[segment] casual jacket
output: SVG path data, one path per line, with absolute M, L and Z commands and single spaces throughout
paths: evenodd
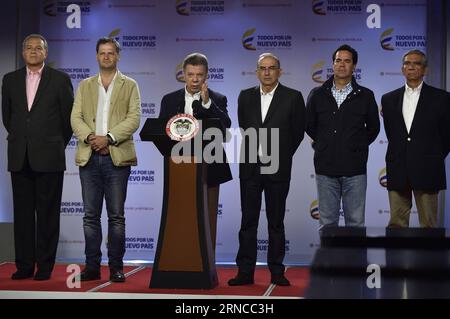
M 138 128 L 140 124 L 140 95 L 137 83 L 132 79 L 124 75 L 118 71 L 111 97 L 111 107 L 109 113 L 108 126 L 108 130 L 114 137 L 117 143 L 109 146 L 110 155 L 115 166 L 124 166 L 137 165 L 137 161 L 133 138 L 133 134 Z M 98 73 L 97 75 L 86 79 L 81 82 L 76 93 L 74 105 L 71 117 L 71 122 L 74 133 L 78 139 L 78 143 L 76 155 L 76 165 L 81 166 L 85 166 L 91 157 L 92 151 L 90 145 L 84 142 L 89 134 L 95 133 L 96 127 L 95 118 L 96 120 L 98 101 Z
M 316 88 L 310 92 L 307 102 L 307 123 L 306 132 L 313 139 L 314 157 L 314 162 L 316 174 L 331 176 L 350 176 L 366 174 L 366 170 L 368 155 L 368 148 L 378 135 L 380 127 L 378 108 L 372 91 L 357 84 L 353 77 L 352 82 L 352 92 L 348 95 L 339 108 L 332 94 L 333 76 L 321 86 Z

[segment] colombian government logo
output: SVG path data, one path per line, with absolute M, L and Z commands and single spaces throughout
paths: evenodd
M 176 78 L 177 81 L 180 82 L 184 83 L 185 81 L 183 69 L 183 62 L 182 62 L 176 66 L 175 74 Z
M 326 15 L 325 8 L 324 10 L 325 1 L 323 0 L 312 0 L 312 9 L 315 14 L 320 15 Z
M 179 15 L 188 16 L 189 16 L 189 5 L 188 7 L 189 1 L 187 0 L 176 0 L 176 10 Z
M 257 28 L 253 28 L 245 31 L 241 39 L 243 47 L 247 50 L 263 50 L 286 49 L 291 49 L 292 45 L 292 35 L 286 34 L 255 34 Z
M 380 170 L 378 178 L 379 180 L 380 185 L 383 187 L 387 187 L 387 175 L 386 168 L 384 168 Z
M 393 28 L 389 28 L 382 33 L 380 37 L 380 41 L 381 47 L 385 50 L 393 51 L 394 49 L 394 47 L 392 45 L 392 34 L 394 30 Z
M 193 0 L 195 1 L 185 0 L 176 0 L 175 6 L 178 14 L 183 16 L 196 15 L 223 15 L 225 10 L 224 0 L 215 0 L 201 1 Z
M 72 11 L 67 12 L 68 7 L 73 4 L 78 5 L 80 10 L 81 14 L 85 15 L 90 13 L 91 9 L 91 5 L 90 1 L 65 1 L 47 0 L 43 0 L 43 13 L 48 16 L 52 17 L 61 16 L 68 16 Z
M 319 209 L 318 200 L 315 200 L 311 203 L 310 208 L 310 214 L 312 218 L 318 220 L 320 216 L 319 211 Z
M 324 68 L 325 62 L 323 61 L 321 61 L 313 65 L 311 73 L 312 79 L 315 82 L 321 84 L 325 82 L 326 80 L 325 76 L 325 72 Z
M 45 15 L 54 17 L 55 15 L 56 17 L 56 1 L 54 0 L 48 0 L 43 2 L 43 10 Z
M 254 34 L 256 30 L 256 28 L 253 28 L 248 30 L 243 34 L 242 39 L 242 43 L 244 48 L 248 50 L 256 50 L 256 47 L 253 46 Z
M 414 49 L 425 50 L 426 46 L 426 38 L 424 35 L 416 34 L 397 34 L 393 28 L 389 28 L 383 32 L 380 37 L 380 44 L 382 49 L 390 51 L 399 50 L 399 49 L 408 50 Z
M 199 124 L 198 120 L 191 115 L 187 114 L 178 114 L 169 119 L 166 125 L 166 133 L 172 140 L 179 141 L 186 141 L 191 139 L 195 137 L 199 130 Z

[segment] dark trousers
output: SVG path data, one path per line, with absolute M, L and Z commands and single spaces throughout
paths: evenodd
M 18 172 L 11 172 L 13 196 L 14 216 L 14 228 L 15 254 L 16 266 L 18 270 L 33 271 L 36 263 L 38 270 L 45 272 L 52 272 L 54 265 L 59 237 L 60 223 L 60 211 L 63 182 L 63 172 L 36 172 L 31 169 L 26 158 L 23 169 Z
M 239 232 L 239 248 L 236 260 L 240 272 L 253 275 L 255 268 L 257 257 L 257 232 L 261 207 L 262 193 L 264 191 L 266 210 L 266 214 L 268 225 L 269 242 L 268 246 L 267 261 L 269 269 L 272 274 L 283 274 L 285 269 L 283 262 L 285 254 L 285 236 L 284 221 L 286 200 L 289 190 L 290 181 L 276 182 L 270 181 L 268 177 L 264 175 L 256 175 L 247 180 L 240 179 L 241 203 L 242 213 L 241 228 Z

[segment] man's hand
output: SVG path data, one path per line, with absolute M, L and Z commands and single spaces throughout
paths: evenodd
M 104 148 L 108 148 L 108 140 L 107 136 L 101 136 L 93 135 L 89 137 L 89 143 L 91 146 L 92 150 L 96 151 L 97 152 L 104 149 Z
M 209 101 L 209 94 L 208 89 L 207 82 L 206 82 L 202 84 L 201 90 L 201 94 L 202 102 L 203 104 L 207 104 Z

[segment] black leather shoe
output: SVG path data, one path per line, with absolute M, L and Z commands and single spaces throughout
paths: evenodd
M 278 274 L 280 275 L 271 275 L 271 283 L 276 285 L 283 286 L 290 286 L 290 282 L 289 281 L 283 274 Z
M 11 279 L 14 280 L 21 280 L 29 278 L 32 278 L 34 274 L 34 270 L 29 271 L 25 270 L 17 270 L 16 272 L 12 274 Z
M 80 281 L 88 281 L 99 280 L 101 279 L 101 275 L 99 270 L 84 269 L 80 274 Z
M 51 272 L 44 271 L 40 271 L 38 270 L 35 275 L 34 278 L 34 280 L 38 281 L 42 281 L 49 280 L 51 276 Z
M 113 282 L 125 282 L 125 276 L 121 270 L 114 271 L 112 269 L 110 272 L 110 281 Z
M 238 273 L 236 277 L 233 278 L 228 281 L 228 285 L 230 286 L 249 285 L 254 283 L 254 279 L 252 275 L 242 273 Z

